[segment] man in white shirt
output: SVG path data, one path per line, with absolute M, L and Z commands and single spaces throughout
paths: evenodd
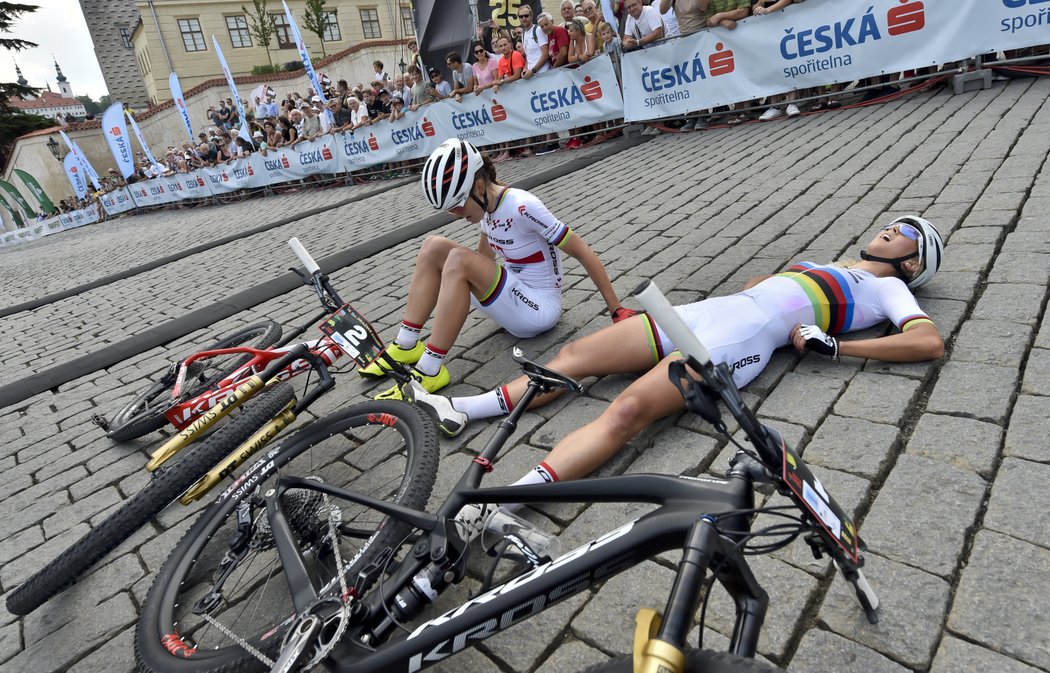
M 533 21 L 533 11 L 531 5 L 523 5 L 517 10 L 522 30 L 522 38 L 526 61 L 526 67 L 521 74 L 524 79 L 528 79 L 536 74 L 544 72 L 549 69 L 549 58 L 548 37 Z
M 626 0 L 625 7 L 628 14 L 625 25 L 625 30 L 622 40 L 624 48 L 631 48 L 646 47 L 664 37 L 664 25 L 657 7 L 643 5 L 641 0 Z

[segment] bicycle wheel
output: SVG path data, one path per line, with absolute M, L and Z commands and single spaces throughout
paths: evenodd
M 715 671 L 722 673 L 785 673 L 782 669 L 767 663 L 725 652 L 717 652 L 706 650 L 686 650 L 684 673 L 707 673 Z M 599 664 L 594 665 L 585 669 L 579 673 L 633 673 L 633 661 L 631 656 L 627 655 Z
M 177 498 L 221 460 L 239 446 L 292 400 L 294 392 L 290 384 L 281 383 L 262 391 L 242 405 L 239 413 L 235 412 L 212 434 L 196 443 L 169 467 L 162 468 L 148 484 L 87 534 L 25 581 L 8 596 L 6 603 L 9 613 L 26 615 L 74 583 L 82 574 Z
M 244 644 L 274 659 L 294 611 L 261 496 L 271 490 L 279 474 L 307 477 L 417 509 L 424 508 L 432 488 L 438 464 L 437 432 L 432 422 L 413 407 L 402 402 L 380 401 L 355 405 L 316 422 L 265 455 L 200 516 L 161 568 L 142 608 L 134 643 L 140 670 L 153 673 L 208 673 L 270 670 Z M 330 534 L 330 519 L 339 509 L 338 546 L 348 584 L 355 584 L 358 571 L 383 556 L 385 550 L 398 547 L 410 532 L 410 526 L 358 505 L 331 497 L 327 505 L 319 492 L 304 487 L 286 492 L 281 504 L 299 545 L 308 573 L 323 583 L 323 596 L 339 596 L 338 570 Z M 250 528 L 238 527 L 238 510 L 242 503 Z
M 152 378 L 159 379 L 144 389 L 116 413 L 109 422 L 106 436 L 116 441 L 129 441 L 159 429 L 168 422 L 163 413 L 167 410 L 174 379 L 168 381 L 162 378 L 167 369 Z M 212 358 L 191 364 L 187 372 L 187 398 L 199 395 L 216 382 L 227 376 L 249 360 L 251 356 L 244 354 L 236 354 Z M 281 337 L 281 328 L 278 323 L 268 320 L 241 329 L 198 351 L 245 346 L 263 349 L 275 344 Z

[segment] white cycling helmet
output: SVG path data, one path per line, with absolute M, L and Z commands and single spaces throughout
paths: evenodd
M 939 232 L 934 225 L 927 220 L 917 216 L 901 216 L 883 227 L 883 229 L 899 224 L 909 224 L 920 232 L 920 236 L 917 242 L 917 251 L 909 255 L 897 258 L 883 258 L 870 255 L 865 251 L 860 252 L 862 259 L 882 262 L 891 264 L 904 276 L 901 265 L 905 261 L 917 257 L 922 265 L 922 270 L 912 278 L 906 280 L 907 286 L 914 290 L 928 283 L 934 276 L 938 270 L 943 260 L 945 244 Z
M 453 138 L 445 141 L 432 153 L 423 166 L 421 180 L 424 193 L 427 199 L 435 209 L 446 210 L 464 205 L 473 187 L 476 174 L 483 164 L 482 155 L 471 143 Z

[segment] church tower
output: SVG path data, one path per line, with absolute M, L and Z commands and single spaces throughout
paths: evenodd
M 54 65 L 55 65 L 57 76 L 57 82 L 61 95 L 67 98 L 74 98 L 71 87 L 66 78 L 62 73 L 61 69 L 56 59 Z

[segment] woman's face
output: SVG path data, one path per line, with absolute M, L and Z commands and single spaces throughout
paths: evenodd
M 457 217 L 463 217 L 473 224 L 478 224 L 485 214 L 484 211 L 477 201 L 468 195 L 467 199 L 463 206 L 449 209 L 448 212 Z M 484 189 L 484 181 L 480 179 L 476 179 L 473 193 L 478 194 L 482 193 Z
M 918 250 L 918 238 L 922 235 L 918 229 L 909 224 L 898 222 L 881 229 L 866 247 L 868 253 L 879 257 L 892 258 L 903 257 L 912 254 Z

